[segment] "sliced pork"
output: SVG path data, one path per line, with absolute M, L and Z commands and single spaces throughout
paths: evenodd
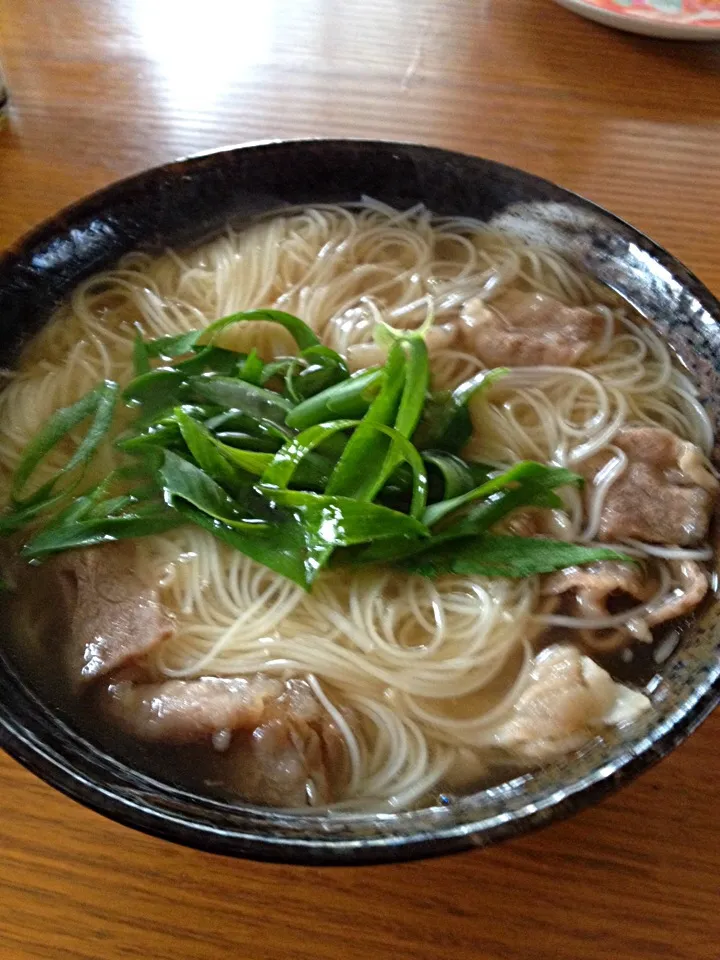
M 516 536 L 529 537 L 548 536 L 566 541 L 570 536 L 569 523 L 566 516 L 562 510 L 528 507 L 515 510 L 495 528 L 499 531 L 506 532 Z
M 617 612 L 620 604 L 629 606 L 646 602 L 652 597 L 657 585 L 653 579 L 645 577 L 640 566 L 610 561 L 602 561 L 579 567 L 569 567 L 545 577 L 541 593 L 545 596 L 559 596 L 568 601 L 565 612 L 571 615 L 589 618 L 602 618 Z M 616 609 L 609 609 L 612 604 Z
M 550 522 L 549 511 L 538 508 L 529 507 L 516 510 L 508 517 L 504 525 L 504 529 L 513 535 L 525 537 L 534 537 L 548 534 Z
M 493 300 L 491 307 L 481 298 L 473 298 L 466 303 L 461 312 L 461 318 L 466 348 L 477 356 L 487 367 L 570 366 L 577 364 L 590 347 L 602 337 L 605 323 L 602 317 L 584 308 L 566 306 L 552 297 L 542 294 L 511 291 Z
M 335 723 L 313 694 L 308 684 L 302 680 L 287 681 L 282 695 L 269 703 L 260 725 L 255 728 L 249 739 L 240 739 L 236 746 L 238 753 L 238 790 L 248 801 L 276 806 L 297 807 L 327 803 L 338 799 L 349 777 L 347 749 L 343 738 Z
M 543 761 L 580 747 L 604 728 L 634 719 L 650 707 L 648 697 L 613 681 L 609 674 L 575 648 L 568 645 L 554 645 L 541 652 L 536 659 L 529 684 L 515 704 L 510 718 L 497 734 L 497 743 L 525 759 Z
M 614 481 L 605 495 L 599 527 L 599 538 L 607 542 L 630 538 L 647 542 L 687 546 L 696 544 L 705 538 L 718 490 L 718 481 L 710 471 L 701 451 L 695 445 L 681 439 L 667 429 L 655 427 L 622 428 L 611 442 L 626 454 L 628 460 L 626 468 L 619 478 Z M 588 480 L 586 495 L 591 498 L 593 480 L 612 457 L 612 453 L 604 451 L 584 462 L 576 469 Z
M 589 628 L 579 630 L 579 637 L 588 648 L 606 651 L 616 649 L 630 640 L 652 641 L 651 629 L 663 623 L 689 614 L 700 604 L 709 589 L 708 576 L 696 561 L 676 560 L 669 563 L 675 582 L 675 587 L 653 600 L 659 585 L 653 576 L 644 576 L 641 566 L 611 562 L 601 562 L 582 567 L 571 567 L 545 577 L 541 595 L 559 600 L 561 612 L 567 615 L 596 621 L 636 606 L 641 610 L 623 623 L 608 629 Z
M 652 637 L 646 615 L 634 616 L 623 623 L 599 627 L 598 622 L 647 603 L 657 590 L 658 585 L 654 578 L 646 575 L 641 566 L 609 561 L 603 561 L 580 567 L 570 567 L 549 575 L 544 579 L 541 594 L 555 602 L 548 612 L 559 612 L 564 615 L 588 620 L 588 628 L 578 627 L 577 637 L 586 648 L 597 651 L 609 652 L 620 648 L 633 640 L 651 641 Z
M 653 627 L 667 621 L 688 615 L 699 605 L 706 595 L 709 588 L 709 583 L 707 574 L 697 562 L 689 560 L 673 561 L 670 564 L 676 583 L 674 590 L 651 606 L 645 619 L 649 627 Z
M 333 719 L 314 695 L 307 681 L 299 679 L 280 681 L 259 674 L 249 678 L 204 677 L 192 680 L 172 680 L 144 685 L 122 680 L 108 687 L 107 713 L 127 732 L 142 740 L 180 745 L 208 741 L 228 752 L 226 767 L 236 781 L 237 791 L 250 802 L 289 807 L 327 803 L 334 800 L 347 775 L 347 758 L 344 740 Z
M 250 679 L 238 678 L 204 677 L 192 680 L 173 679 L 154 683 L 139 683 L 123 680 L 109 685 L 108 713 L 129 733 L 143 740 L 182 744 L 194 743 L 224 730 L 244 729 L 252 730 L 261 722 L 268 702 L 282 694 L 284 685 L 280 682 L 258 675 Z
M 136 548 L 132 542 L 115 542 L 96 547 L 68 551 L 59 555 L 47 564 L 50 571 L 58 578 L 67 608 L 71 634 L 67 647 L 66 660 L 72 684 L 80 685 L 114 672 L 146 654 L 175 631 L 173 623 L 160 604 L 157 591 L 143 582 L 136 573 Z

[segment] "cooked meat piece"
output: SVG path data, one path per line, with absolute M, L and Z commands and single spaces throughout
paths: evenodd
M 709 584 L 707 575 L 700 565 L 694 561 L 674 561 L 670 564 L 677 583 L 675 590 L 668 596 L 660 600 L 650 608 L 646 620 L 647 624 L 651 627 L 670 620 L 687 615 L 695 609 L 704 598 L 709 588 Z
M 645 579 L 639 566 L 610 561 L 601 561 L 582 567 L 569 567 L 545 577 L 541 593 L 546 596 L 568 595 L 571 603 L 567 611 L 569 615 L 591 618 L 605 617 L 613 613 L 608 608 L 608 602 L 613 598 L 633 601 L 638 604 L 648 601 L 652 597 L 657 585 L 650 579 Z
M 701 452 L 696 446 L 679 438 L 667 429 L 654 427 L 622 428 L 612 442 L 628 455 L 628 464 L 622 475 L 613 482 L 606 494 L 601 515 L 599 534 L 600 540 L 611 541 L 632 538 L 643 541 L 684 546 L 694 544 L 705 538 L 718 489 L 718 482 L 708 468 Z M 612 453 L 601 452 L 579 465 L 578 470 L 590 482 L 611 459 Z M 592 495 L 592 485 L 588 482 L 586 496 Z
M 547 511 L 537 508 L 529 507 L 514 511 L 508 518 L 503 527 L 509 534 L 525 537 L 532 537 L 549 534 Z
M 572 530 L 569 519 L 563 510 L 528 507 L 515 510 L 495 528 L 499 532 L 506 532 L 516 536 L 529 537 L 550 537 L 566 541 L 572 538 Z
M 685 483 L 689 480 L 698 486 L 706 490 L 715 496 L 719 488 L 718 480 L 709 469 L 707 461 L 702 452 L 696 445 L 686 441 L 680 441 L 680 451 L 677 459 L 680 479 Z
M 570 366 L 576 364 L 591 345 L 602 336 L 605 321 L 598 315 L 584 308 L 566 306 L 552 297 L 542 294 L 511 291 L 495 299 L 489 307 L 480 297 L 469 300 L 462 309 L 461 316 L 467 348 L 489 368 L 501 366 L 517 367 L 547 365 L 558 366 Z
M 135 684 L 124 681 L 109 685 L 108 712 L 126 731 L 143 740 L 176 744 L 187 744 L 210 740 L 227 752 L 226 769 L 233 770 L 238 792 L 250 802 L 284 806 L 301 806 L 332 801 L 347 777 L 347 759 L 344 740 L 334 721 L 316 698 L 307 682 L 297 679 L 284 682 L 258 674 L 250 678 L 228 678 L 208 677 L 192 680 L 173 680 L 150 684 Z
M 667 472 L 669 479 L 681 487 L 698 486 L 714 495 L 718 491 L 720 484 L 709 468 L 707 461 L 700 449 L 689 441 L 683 440 L 666 428 L 658 427 L 629 427 L 621 429 L 612 442 L 635 461 L 649 464 Z
M 261 723 L 253 732 L 248 742 L 241 740 L 238 746 L 237 789 L 248 801 L 275 806 L 298 807 L 326 803 L 336 799 L 348 778 L 348 759 L 344 739 L 330 716 L 313 695 L 307 683 L 301 680 L 287 681 L 285 692 L 277 699 L 270 703 Z
M 47 564 L 59 581 L 69 614 L 71 633 L 66 659 L 72 682 L 76 684 L 85 683 L 112 672 L 147 653 L 156 645 L 173 634 L 174 626 L 160 604 L 156 590 L 143 583 L 136 573 L 136 548 L 131 542 L 115 542 L 96 547 L 73 550 L 59 555 Z
M 346 358 L 349 369 L 353 372 L 385 363 L 387 356 L 387 349 L 372 342 L 351 345 L 347 350 Z M 430 354 L 436 351 L 452 347 L 457 336 L 457 327 L 451 323 L 438 324 L 430 328 L 425 335 L 425 342 Z
M 607 606 L 612 600 L 628 609 L 648 601 L 656 590 L 657 584 L 652 578 L 644 577 L 640 567 L 616 562 L 602 561 L 583 567 L 570 567 L 547 576 L 542 587 L 542 595 L 558 599 L 561 613 L 571 616 L 590 619 L 611 617 L 614 611 Z M 620 648 L 632 640 L 651 641 L 652 637 L 645 618 L 634 617 L 622 626 L 597 629 L 590 628 L 578 630 L 578 639 L 585 647 L 595 651 L 609 652 Z
M 541 652 L 536 658 L 529 684 L 514 706 L 512 716 L 498 733 L 496 742 L 526 759 L 537 761 L 548 760 L 559 754 L 576 749 L 605 727 L 636 718 L 651 705 L 647 697 L 613 681 L 609 674 L 575 648 L 567 645 L 554 645 Z
M 193 743 L 224 730 L 244 729 L 252 730 L 260 723 L 268 702 L 282 694 L 283 686 L 281 682 L 258 675 L 252 679 L 208 677 L 191 680 L 170 680 L 146 684 L 123 680 L 108 686 L 107 711 L 126 731 L 143 740 L 182 744 Z
M 611 562 L 601 562 L 580 568 L 572 567 L 547 576 L 543 584 L 542 595 L 559 599 L 563 605 L 561 611 L 571 616 L 590 618 L 602 618 L 613 614 L 608 607 L 609 600 L 626 601 L 628 607 L 648 603 L 641 616 L 634 616 L 618 627 L 599 630 L 582 629 L 577 632 L 584 646 L 594 650 L 607 652 L 619 648 L 631 640 L 652 641 L 651 628 L 670 620 L 689 614 L 702 601 L 709 587 L 707 576 L 700 565 L 693 561 L 672 561 L 670 565 L 675 577 L 676 587 L 670 594 L 648 604 L 659 584 L 652 578 L 643 578 L 640 567 Z

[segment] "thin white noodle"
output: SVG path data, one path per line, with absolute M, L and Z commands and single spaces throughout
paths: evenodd
M 713 555 L 713 549 L 709 546 L 703 547 L 699 549 L 692 549 L 677 547 L 669 547 L 650 544 L 629 538 L 625 542 L 646 556 L 667 559 L 683 560 L 708 561 L 712 559 Z
M 351 766 L 351 776 L 347 788 L 349 794 L 353 795 L 358 790 L 362 769 L 360 751 L 357 739 L 342 714 L 325 693 L 317 679 L 313 674 L 307 674 L 307 680 L 317 699 L 326 710 L 341 733 L 345 742 Z

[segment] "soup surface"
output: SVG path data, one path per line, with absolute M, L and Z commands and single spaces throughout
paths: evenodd
M 469 219 L 433 217 L 422 205 L 402 213 L 370 202 L 284 211 L 187 251 L 128 255 L 112 270 L 88 279 L 25 350 L 0 397 L 3 562 L 11 654 L 49 700 L 91 736 L 152 774 L 195 788 L 266 805 L 326 809 L 403 809 L 467 790 L 566 754 L 653 709 L 644 687 L 678 620 L 691 614 L 708 591 L 708 530 L 719 486 L 710 462 L 713 430 L 692 382 L 651 328 L 611 292 L 555 254 Z

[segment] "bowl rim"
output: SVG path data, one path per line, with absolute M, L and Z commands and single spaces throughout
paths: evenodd
M 429 813 L 450 813 L 450 808 L 435 807 L 388 816 L 418 822 L 417 828 L 405 832 L 337 839 L 276 836 L 258 829 L 242 830 L 193 821 L 153 807 L 138 797 L 126 796 L 71 767 L 63 754 L 25 729 L 21 720 L 0 701 L 0 746 L 26 768 L 63 793 L 115 821 L 158 837 L 205 850 L 261 860 L 310 865 L 356 865 L 431 857 L 483 846 L 564 818 L 597 801 L 639 775 L 684 741 L 720 702 L 720 661 L 706 679 L 706 683 L 640 740 L 624 743 L 622 755 L 585 776 L 564 780 L 561 790 L 546 797 L 541 803 L 530 802 L 507 813 L 484 818 L 481 810 L 471 819 L 444 825 L 422 826 Z M 478 161 L 555 191 L 623 228 L 661 262 L 667 264 L 684 285 L 692 283 L 704 307 L 720 322 L 720 303 L 692 272 L 664 249 L 621 218 L 580 195 L 518 168 L 456 151 L 417 143 L 367 138 L 312 137 L 262 139 L 205 151 L 152 167 L 113 182 L 73 202 L 26 232 L 0 256 L 0 284 L 5 273 L 10 277 L 29 250 L 65 233 L 93 213 L 106 213 L 129 186 L 141 188 L 166 173 L 211 163 L 217 158 L 240 151 L 319 147 L 354 147 L 365 150 L 407 150 L 460 161 Z M 194 797 L 185 791 L 169 790 L 174 796 Z M 56 726 L 63 721 L 46 707 Z M 261 811 L 261 807 L 233 807 L 237 810 Z M 155 787 L 167 788 L 149 778 L 144 778 Z M 96 270 L 113 261 L 106 257 Z

